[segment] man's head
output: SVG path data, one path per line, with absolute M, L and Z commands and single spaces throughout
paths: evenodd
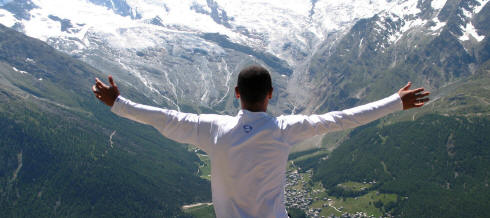
M 264 67 L 255 65 L 245 68 L 239 73 L 238 78 L 237 86 L 235 89 L 236 97 L 241 99 L 242 108 L 252 111 L 266 111 L 269 99 L 271 99 L 273 90 L 272 85 L 271 78 L 269 72 Z

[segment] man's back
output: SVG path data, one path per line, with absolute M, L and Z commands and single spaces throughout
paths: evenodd
M 214 134 L 213 141 L 207 149 L 211 160 L 213 199 L 217 216 L 222 217 L 288 217 L 283 202 L 283 197 L 286 167 L 290 146 L 284 139 L 277 119 L 263 112 L 250 112 L 246 110 L 241 110 L 236 117 L 230 117 L 216 121 L 219 127 Z

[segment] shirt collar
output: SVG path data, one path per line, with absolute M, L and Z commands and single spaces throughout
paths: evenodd
M 238 116 L 271 116 L 268 113 L 264 112 L 252 112 L 248 110 L 244 109 L 240 109 L 237 115 Z

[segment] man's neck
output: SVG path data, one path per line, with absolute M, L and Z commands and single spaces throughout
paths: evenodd
M 250 108 L 246 108 L 242 107 L 242 109 L 247 110 L 251 112 L 266 112 L 266 109 L 260 109 Z
M 242 107 L 241 108 L 245 110 L 247 110 L 253 112 L 267 112 L 267 104 L 248 105 L 246 105 L 242 103 Z
M 269 101 L 267 97 L 263 102 L 261 102 L 253 104 L 248 104 L 246 103 L 240 99 L 241 108 L 245 110 L 247 110 L 253 112 L 267 112 L 267 109 Z

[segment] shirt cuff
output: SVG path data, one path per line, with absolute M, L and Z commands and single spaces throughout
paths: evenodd
M 393 108 L 394 111 L 398 111 L 403 110 L 403 103 L 401 99 L 399 94 L 398 93 L 394 93 L 394 94 L 386 98 L 387 102 L 389 102 L 390 108 Z
M 111 112 L 112 112 L 119 115 L 123 109 L 126 104 L 127 104 L 129 100 L 125 98 L 120 95 L 116 98 L 116 99 L 112 107 L 111 108 Z

